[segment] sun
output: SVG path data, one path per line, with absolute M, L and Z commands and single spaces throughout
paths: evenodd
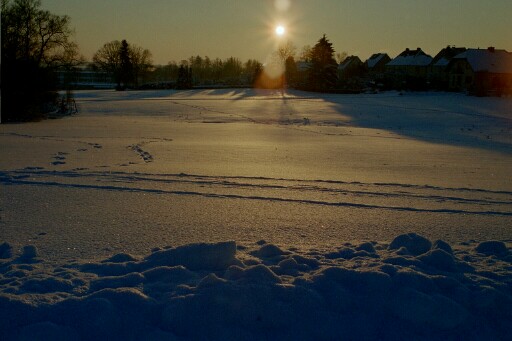
M 275 29 L 275 31 L 276 35 L 281 36 L 283 36 L 285 33 L 285 27 L 281 25 L 278 25 Z

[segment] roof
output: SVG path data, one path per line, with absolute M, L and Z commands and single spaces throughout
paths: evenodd
M 407 49 L 398 56 L 385 65 L 389 66 L 426 66 L 430 64 L 432 60 L 432 57 L 426 54 L 419 48 L 415 50 L 411 50 Z
M 450 61 L 450 60 L 445 57 L 443 57 L 438 60 L 436 61 L 438 62 L 433 63 L 433 66 L 443 66 L 443 67 L 448 65 Z
M 432 61 L 432 65 L 435 66 L 444 67 L 448 65 L 452 58 L 461 53 L 466 51 L 466 48 L 462 47 L 448 46 L 447 47 L 442 49 L 433 59 Z
M 474 72 L 481 72 L 485 71 L 493 73 L 512 73 L 512 53 L 508 52 L 505 50 L 499 50 L 492 48 L 487 49 L 470 49 L 454 57 L 454 59 L 466 59 L 470 65 Z
M 296 64 L 297 66 L 297 70 L 300 71 L 304 71 L 308 70 L 311 66 L 312 64 L 309 62 L 302 61 L 298 61 Z
M 368 68 L 374 68 L 381 60 L 387 56 L 387 54 L 385 53 L 376 53 L 378 54 L 374 54 L 366 61 Z
M 355 63 L 357 65 L 361 65 L 362 63 L 362 62 L 359 57 L 355 56 L 348 56 L 343 62 L 338 65 L 338 68 L 339 70 L 343 70 L 352 65 Z

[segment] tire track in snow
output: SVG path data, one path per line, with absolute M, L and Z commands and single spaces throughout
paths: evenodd
M 0 172 L 0 183 L 7 185 L 24 185 L 116 191 L 121 192 L 139 192 L 162 195 L 195 196 L 216 199 L 249 200 L 325 206 L 417 212 L 483 215 L 512 216 L 512 192 L 463 189 L 462 190 L 438 187 L 434 189 L 435 194 L 423 191 L 435 186 L 412 187 L 401 184 L 386 184 L 380 185 L 351 182 L 320 180 L 270 179 L 254 177 L 252 182 L 247 181 L 248 177 L 220 177 L 179 174 L 171 175 L 145 175 L 138 173 L 127 173 L 75 172 L 71 171 L 61 172 L 53 172 L 28 169 L 10 172 Z M 453 189 L 456 193 L 471 194 L 471 197 L 453 196 Z M 327 185 L 333 183 L 337 185 L 333 187 Z M 233 179 L 244 180 L 239 183 Z M 105 185 L 98 185 L 99 181 Z M 306 181 L 310 185 L 303 185 Z

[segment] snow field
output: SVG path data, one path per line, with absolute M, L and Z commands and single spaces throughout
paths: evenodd
M 341 243 L 338 248 L 301 250 L 291 247 L 286 249 L 262 240 L 252 245 L 238 245 L 232 241 L 216 243 L 199 243 L 153 250 L 147 257 L 139 258 L 122 252 L 99 262 L 77 262 L 60 266 L 50 265 L 40 258 L 35 247 L 28 245 L 21 250 L 15 250 L 7 243 L 0 244 L 0 333 L 8 340 L 85 340 L 98 339 L 121 340 L 263 340 L 388 340 L 461 340 L 506 340 L 510 335 L 510 322 L 512 318 L 512 254 L 509 244 L 497 241 L 451 245 L 441 240 L 431 241 L 414 233 L 399 235 L 388 244 L 379 242 Z
M 512 313 L 511 285 L 512 147 L 512 103 L 510 98 L 479 98 L 447 93 L 395 93 L 341 95 L 225 89 L 193 91 L 80 91 L 75 94 L 80 114 L 60 120 L 0 126 L 0 244 L 0 298 L 0 339 L 12 340 L 510 340 Z

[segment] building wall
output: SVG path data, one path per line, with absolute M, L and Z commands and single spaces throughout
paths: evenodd
M 449 70 L 449 88 L 453 91 L 467 91 L 473 94 L 481 96 L 495 95 L 499 96 L 506 95 L 512 95 L 512 73 L 504 73 L 474 72 L 469 64 L 466 60 L 458 60 L 453 62 Z
M 405 65 L 386 65 L 386 78 L 388 83 L 393 87 L 399 89 L 407 88 L 408 89 L 414 89 L 418 90 L 426 88 L 427 83 L 427 66 Z
M 452 62 L 449 71 L 449 90 L 456 91 L 465 91 L 469 90 L 473 88 L 475 84 L 475 74 L 469 64 L 466 60 L 457 60 Z

